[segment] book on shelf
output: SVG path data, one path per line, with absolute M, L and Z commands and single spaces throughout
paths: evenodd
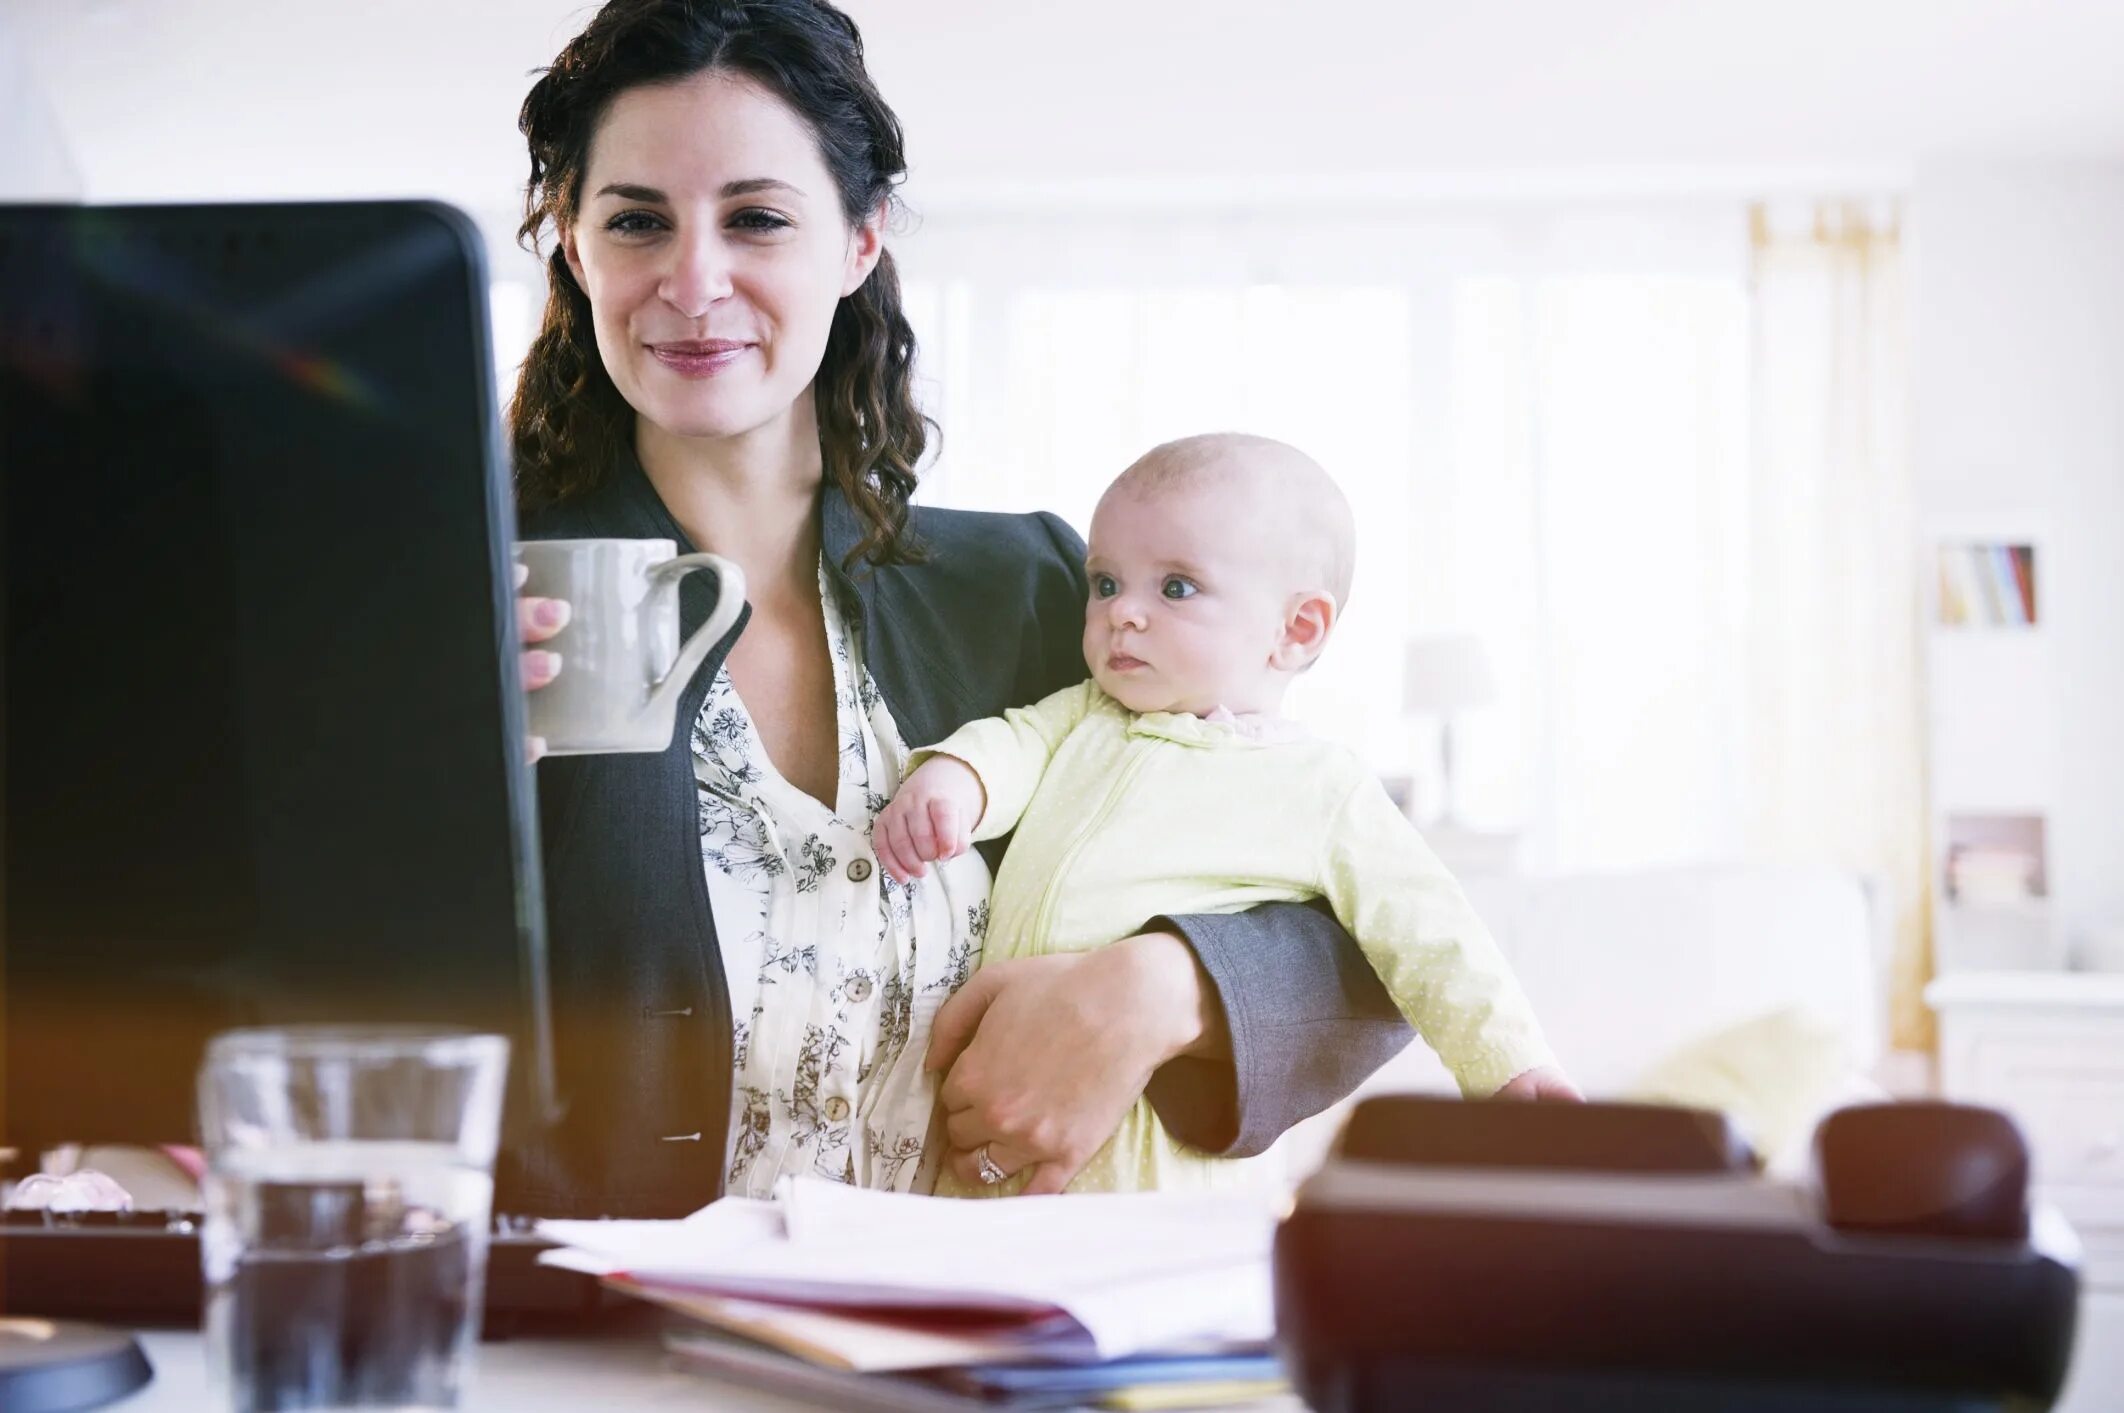
M 2037 610 L 2034 573 L 2033 547 L 2025 545 L 2010 546 L 2011 562 L 2024 613 L 2023 622 L 2033 625 L 2037 620 Z
M 2043 815 L 2031 813 L 1954 812 L 1946 816 L 1942 879 L 1946 901 L 1958 908 L 2026 909 L 2041 904 L 2049 892 L 2045 863 L 2047 827 Z
M 1944 626 L 2027 627 L 2037 623 L 2034 547 L 2026 544 L 1992 543 L 1941 543 L 1938 548 L 1938 621 Z
M 2042 860 L 2027 851 L 2009 847 L 1957 846 L 1950 851 L 1948 862 L 1948 893 L 1953 902 L 1966 905 L 2010 905 L 2038 899 Z

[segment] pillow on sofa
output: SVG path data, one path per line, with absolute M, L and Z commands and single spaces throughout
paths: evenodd
M 1804 1154 L 1815 1124 L 1824 1113 L 1853 1098 L 1853 1050 L 1841 1027 L 1819 1014 L 1797 1005 L 1765 1013 L 1688 1042 L 1657 1062 L 1621 1098 L 1723 1111 L 1730 1116 L 1766 1166 L 1783 1170 L 1794 1153 Z

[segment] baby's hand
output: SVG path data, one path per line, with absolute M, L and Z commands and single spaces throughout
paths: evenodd
M 928 863 L 948 860 L 965 852 L 985 805 L 985 792 L 977 772 L 960 760 L 942 755 L 928 759 L 909 777 L 875 821 L 872 835 L 880 866 L 903 883 L 926 876 Z
M 1538 1066 L 1520 1073 L 1502 1087 L 1493 1097 L 1510 1100 L 1553 1100 L 1584 1103 L 1584 1097 L 1557 1067 Z

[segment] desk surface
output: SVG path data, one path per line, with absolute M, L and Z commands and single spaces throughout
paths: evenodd
M 586 1409 L 714 1408 L 719 1413 L 812 1413 L 829 1405 L 790 1399 L 688 1372 L 668 1361 L 657 1338 L 658 1318 L 645 1311 L 639 1318 L 629 1313 L 580 1335 L 543 1334 L 480 1344 L 476 1378 L 465 1406 L 467 1413 L 576 1413 Z M 194 1330 L 141 1330 L 137 1335 L 155 1370 L 155 1380 L 130 1398 L 110 1406 L 114 1413 L 196 1413 L 209 1406 L 202 1338 Z M 1247 1413 L 1304 1413 L 1295 1397 L 1246 1405 Z
M 726 1387 L 669 1366 L 651 1322 L 627 1321 L 578 1336 L 546 1334 L 480 1344 L 475 1378 L 465 1407 L 472 1413 L 572 1413 L 591 1408 L 704 1408 L 704 1391 L 713 1389 L 713 1407 L 733 1413 L 792 1413 L 812 1407 L 761 1392 Z M 141 1330 L 137 1335 L 155 1370 L 154 1380 L 132 1397 L 112 1406 L 114 1413 L 196 1413 L 209 1405 L 203 1340 L 195 1330 Z

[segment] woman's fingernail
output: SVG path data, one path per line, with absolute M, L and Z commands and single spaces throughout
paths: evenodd
M 534 620 L 540 626 L 546 628 L 557 628 L 565 624 L 569 617 L 570 607 L 566 601 L 548 599 L 538 604 L 534 611 Z
M 549 680 L 558 675 L 562 666 L 562 659 L 560 653 L 549 650 L 542 650 L 537 653 L 538 663 L 538 674 L 543 678 Z

